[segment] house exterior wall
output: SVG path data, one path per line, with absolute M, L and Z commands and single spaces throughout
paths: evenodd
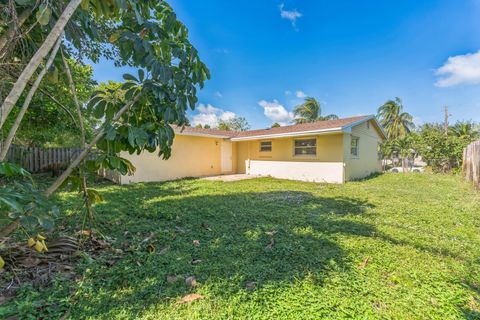
M 176 135 L 173 143 L 171 156 L 167 161 L 158 156 L 157 152 L 152 153 L 144 152 L 139 155 L 135 154 L 131 155 L 126 152 L 122 152 L 121 156 L 131 161 L 136 168 L 136 173 L 132 176 L 121 176 L 121 183 L 125 184 L 139 182 L 146 182 L 170 180 L 187 177 L 196 177 L 216 175 L 221 174 L 221 138 L 204 137 L 180 135 Z
M 364 178 L 373 173 L 382 171 L 381 162 L 378 158 L 378 145 L 382 143 L 382 138 L 376 127 L 371 120 L 370 122 L 365 122 L 353 127 L 350 133 L 345 134 L 343 139 L 345 166 L 345 177 L 347 181 Z M 357 157 L 351 155 L 351 149 L 350 151 L 352 137 L 359 137 L 359 156 Z
M 237 149 L 239 158 L 237 164 L 247 159 L 258 160 L 284 161 L 315 162 L 323 161 L 324 162 L 335 162 L 343 160 L 342 134 L 332 134 L 330 135 L 324 135 L 295 137 L 268 139 L 263 139 L 248 141 L 241 141 L 237 142 Z M 309 155 L 305 156 L 294 156 L 294 141 L 301 139 L 311 139 L 313 138 L 317 139 L 317 154 L 314 156 Z M 260 152 L 260 141 L 272 141 L 272 152 Z
M 274 177 L 307 181 L 326 182 L 342 183 L 344 180 L 343 167 L 343 158 L 344 154 L 343 141 L 343 134 L 336 134 L 281 138 L 244 141 L 236 142 L 237 160 L 237 172 L 255 175 L 269 175 Z M 311 139 L 315 138 L 317 142 L 316 155 L 294 156 L 294 146 L 295 140 L 302 139 Z M 272 148 L 271 152 L 260 152 L 260 144 L 263 141 L 272 141 Z
M 249 174 L 253 175 L 270 176 L 281 179 L 286 179 L 312 182 L 327 183 L 344 183 L 344 166 L 343 162 L 336 162 L 292 161 L 276 161 L 254 160 L 250 160 Z

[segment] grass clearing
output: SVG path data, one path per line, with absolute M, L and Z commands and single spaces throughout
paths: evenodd
M 39 291 L 26 287 L 15 300 L 0 307 L 0 313 L 16 312 L 22 316 L 57 318 L 69 309 L 71 319 L 219 319 L 234 318 L 269 319 L 441 319 L 480 318 L 480 195 L 455 176 L 405 174 L 387 174 L 367 180 L 339 185 L 328 185 L 263 178 L 233 182 L 217 182 L 193 179 L 126 186 L 99 185 L 97 189 L 102 192 L 106 201 L 95 208 L 101 229 L 110 239 L 112 246 L 124 252 L 114 265 L 109 264 L 110 256 L 106 255 L 94 260 L 85 257 L 78 267 L 78 277 L 74 280 L 58 280 L 50 287 Z M 60 193 L 59 199 L 63 209 L 68 215 L 63 222 L 68 230 L 79 230 L 75 210 L 80 204 L 76 194 Z M 190 293 L 200 294 L 205 298 L 189 303 L 179 304 L 180 299 Z M 185 286 L 185 278 L 195 276 L 198 283 L 196 289 Z M 155 254 L 148 253 L 147 244 L 155 246 Z M 143 242 L 153 231 L 156 235 L 151 241 Z

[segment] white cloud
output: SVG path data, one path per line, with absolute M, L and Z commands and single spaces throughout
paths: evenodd
M 297 19 L 303 16 L 297 9 L 289 10 L 284 10 L 284 5 L 283 3 L 279 5 L 280 13 L 281 18 L 289 20 L 294 28 L 297 30 L 296 23 Z
M 296 97 L 302 99 L 306 98 L 308 96 L 302 91 L 299 90 L 295 92 Z
M 215 96 L 219 98 L 223 98 L 223 96 L 221 92 L 217 91 L 214 93 Z
M 285 93 L 285 95 L 291 95 L 292 92 L 289 90 L 287 90 L 283 93 Z
M 480 84 L 480 50 L 479 52 L 474 53 L 449 57 L 447 61 L 443 66 L 436 70 L 435 74 L 440 77 L 435 84 L 437 87 L 449 87 L 464 84 Z
M 278 122 L 281 125 L 285 125 L 293 120 L 294 116 L 292 112 L 287 111 L 285 107 L 278 102 L 275 98 L 273 101 L 269 102 L 265 100 L 262 100 L 257 103 L 264 108 L 264 112 L 265 116 L 274 122 Z
M 200 112 L 192 117 L 192 125 L 195 126 L 199 124 L 204 125 L 208 125 L 213 128 L 218 126 L 220 120 L 226 121 L 234 118 L 236 115 L 234 112 L 228 111 L 218 108 L 216 108 L 210 104 L 204 105 L 206 104 L 199 104 L 197 110 Z

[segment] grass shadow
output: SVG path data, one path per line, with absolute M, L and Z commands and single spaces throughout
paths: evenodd
M 343 234 L 358 236 L 372 236 L 377 231 L 371 225 L 346 219 L 347 216 L 362 214 L 372 206 L 368 202 L 346 197 L 317 197 L 305 191 L 237 192 L 228 194 L 194 195 L 175 189 L 170 193 L 162 194 L 162 185 L 137 186 L 104 193 L 107 201 L 95 208 L 102 220 L 112 228 L 106 233 L 116 236 L 115 246 L 123 249 L 126 254 L 118 263 L 111 267 L 96 265 L 91 271 L 84 285 L 83 294 L 89 297 L 88 302 L 78 300 L 74 307 L 75 313 L 87 318 L 111 317 L 121 310 L 139 314 L 148 306 L 160 303 L 168 305 L 191 291 L 182 280 L 173 283 L 167 282 L 167 276 L 173 275 L 181 279 L 194 275 L 200 284 L 200 289 L 207 288 L 210 295 L 225 297 L 245 289 L 247 283 L 254 282 L 257 287 L 272 286 L 289 286 L 298 279 L 312 277 L 320 286 L 331 270 L 343 270 L 351 267 L 343 248 L 338 244 L 337 237 Z M 118 210 L 118 201 L 131 197 L 132 190 L 140 191 L 141 197 L 136 208 Z M 141 239 L 152 232 L 156 234 L 154 240 L 142 244 Z M 156 254 L 148 254 L 146 248 L 149 243 L 158 248 Z M 200 246 L 194 246 L 194 240 L 199 240 Z

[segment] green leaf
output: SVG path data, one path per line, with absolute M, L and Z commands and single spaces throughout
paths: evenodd
M 25 6 L 34 4 L 35 2 L 35 0 L 15 0 L 15 4 L 16 3 L 21 6 Z
M 104 199 L 100 193 L 96 190 L 92 189 L 87 189 L 87 194 L 92 203 L 99 203 L 104 201 Z
M 83 0 L 81 3 L 81 8 L 86 11 L 89 9 L 90 1 L 88 0 Z
M 105 139 L 111 141 L 113 141 L 115 138 L 117 133 L 116 132 L 115 128 L 113 126 L 109 126 L 106 130 Z
M 22 205 L 15 200 L 13 199 L 1 196 L 0 197 L 0 202 L 2 202 L 7 205 L 10 209 L 10 210 L 14 210 L 18 212 L 23 212 L 23 210 Z
M 139 69 L 138 72 L 138 74 L 140 82 L 142 82 L 144 79 L 144 75 L 145 75 L 143 70 L 141 69 Z
M 36 14 L 36 18 L 39 24 L 43 26 L 47 25 L 49 23 L 52 11 L 51 10 L 47 5 L 43 4 L 41 4 Z
M 101 100 L 96 106 L 93 112 L 93 114 L 97 119 L 101 119 L 104 116 L 105 112 L 105 107 L 107 103 L 105 100 Z
M 137 78 L 136 79 L 133 75 L 126 73 L 124 75 L 123 73 L 123 78 L 128 81 L 132 81 L 139 82 Z

